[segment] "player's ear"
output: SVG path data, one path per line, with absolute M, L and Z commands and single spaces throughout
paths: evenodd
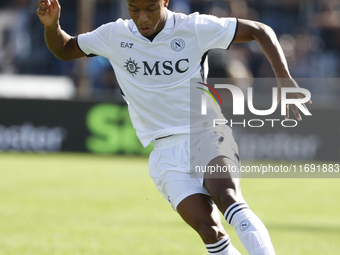
M 169 0 L 164 0 L 164 7 L 166 7 L 167 8 L 169 4 Z

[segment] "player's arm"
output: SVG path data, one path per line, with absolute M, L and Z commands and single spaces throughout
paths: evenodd
M 58 0 L 40 0 L 38 3 L 37 15 L 45 28 L 45 40 L 47 45 L 50 50 L 55 56 L 61 60 L 66 61 L 75 59 L 80 58 L 86 56 L 79 48 L 76 41 L 76 38 L 72 37 L 62 30 L 59 23 L 61 8 Z
M 279 96 L 278 100 L 280 100 L 281 91 L 280 87 L 299 87 L 290 74 L 285 56 L 276 36 L 275 32 L 268 26 L 262 23 L 248 20 L 239 19 L 237 31 L 233 42 L 238 43 L 249 42 L 254 40 L 258 42 L 263 52 L 270 63 L 273 70 L 275 74 L 276 78 L 278 78 Z M 288 93 L 289 98 L 305 98 L 305 95 L 300 93 Z M 301 121 L 301 117 L 296 106 L 292 104 L 292 109 L 296 118 Z M 286 118 L 289 118 L 289 111 L 287 111 Z M 307 103 L 311 104 L 311 100 Z
M 291 78 L 288 67 L 287 62 L 282 49 L 277 39 L 275 32 L 268 26 L 262 23 L 248 20 L 238 19 L 238 26 L 235 38 L 233 42 L 238 43 L 249 42 L 254 40 L 258 42 L 262 50 L 269 61 L 275 74 L 276 78 Z

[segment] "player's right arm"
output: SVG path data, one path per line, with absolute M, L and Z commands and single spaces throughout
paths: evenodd
M 40 0 L 38 3 L 37 15 L 45 28 L 45 40 L 47 45 L 50 50 L 55 56 L 61 60 L 66 61 L 75 59 L 80 58 L 86 56 L 79 48 L 77 44 L 76 38 L 71 36 L 61 29 L 59 22 L 60 15 L 61 11 L 61 7 L 58 0 Z

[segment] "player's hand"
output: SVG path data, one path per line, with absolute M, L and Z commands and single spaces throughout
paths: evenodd
M 293 78 L 278 78 L 278 105 L 281 99 L 281 88 L 299 88 L 298 84 L 296 82 Z M 287 93 L 287 99 L 294 99 L 305 98 L 306 96 L 305 94 L 301 93 Z M 297 120 L 301 122 L 302 118 L 296 105 L 292 104 L 291 107 L 294 114 Z M 289 104 L 287 104 L 286 107 L 286 114 L 285 119 L 289 119 Z M 310 100 L 309 99 L 308 104 L 312 104 L 312 101 Z M 308 112 L 308 110 L 304 103 L 303 105 L 307 110 Z
M 59 3 L 58 0 L 39 0 L 38 5 L 37 14 L 40 20 L 45 27 L 49 27 L 54 26 L 57 24 L 60 17 L 61 8 Z

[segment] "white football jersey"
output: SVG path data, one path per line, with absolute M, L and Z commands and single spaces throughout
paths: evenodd
M 86 55 L 94 54 L 108 58 L 113 68 L 127 104 L 132 123 L 142 144 L 146 147 L 154 139 L 174 134 L 183 134 L 197 131 L 208 123 L 213 123 L 214 118 L 222 118 L 219 107 L 215 107 L 208 96 L 208 114 L 202 119 L 198 129 L 193 129 L 193 124 L 189 121 L 193 110 L 190 101 L 190 78 L 198 78 L 202 80 L 203 76 L 207 76 L 206 53 L 212 48 L 228 48 L 232 42 L 236 32 L 237 24 L 237 18 L 219 18 L 209 15 L 201 15 L 197 13 L 186 15 L 172 12 L 167 9 L 167 18 L 164 29 L 151 41 L 140 34 L 133 20 L 125 20 L 119 19 L 115 22 L 106 24 L 89 33 L 79 35 L 77 39 L 79 47 Z M 202 90 L 196 89 L 198 100 L 200 104 Z M 199 106 L 196 114 L 201 115 Z

